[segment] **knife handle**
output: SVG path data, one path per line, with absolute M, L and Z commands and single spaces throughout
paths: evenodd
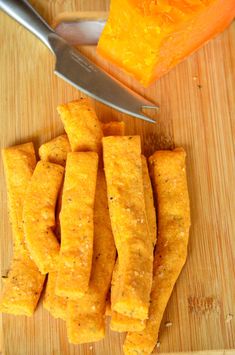
M 27 0 L 0 0 L 0 8 L 11 17 L 17 21 L 36 36 L 52 51 L 48 38 L 49 35 L 55 32 L 29 3 Z

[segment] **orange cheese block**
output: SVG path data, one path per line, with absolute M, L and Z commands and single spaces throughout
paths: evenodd
M 234 0 L 160 0 L 156 1 L 148 0 L 112 0 L 111 3 L 109 19 L 100 38 L 98 45 L 98 52 L 112 62 L 131 74 L 145 86 L 148 86 L 154 80 L 159 78 L 167 72 L 178 63 L 197 49 L 207 41 L 225 29 L 233 19 L 235 15 L 235 4 Z

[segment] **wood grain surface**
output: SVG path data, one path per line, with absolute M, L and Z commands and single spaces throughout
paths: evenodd
M 224 33 L 213 40 L 148 89 L 143 89 L 139 84 L 108 64 L 96 55 L 94 48 L 82 48 L 85 53 L 132 88 L 160 104 L 161 110 L 157 123 L 153 125 L 128 117 L 100 104 L 95 103 L 100 120 L 107 121 L 116 119 L 125 120 L 128 134 L 141 134 L 144 152 L 148 155 L 157 149 L 184 145 L 187 152 L 188 183 L 191 202 L 192 226 L 190 236 L 188 260 L 178 280 L 168 305 L 163 319 L 159 337 L 160 346 L 154 351 L 164 354 L 181 352 L 181 355 L 190 354 L 195 350 L 197 355 L 218 354 L 235 354 L 235 277 L 234 269 L 235 231 L 235 162 L 234 158 L 235 100 L 235 27 L 233 23 Z M 0 113 L 0 136 L 1 148 L 33 140 L 36 147 L 61 133 L 63 128 L 55 109 L 58 104 L 80 97 L 80 93 L 53 74 L 54 59 L 47 49 L 32 35 L 4 14 L 0 12 Z M 8 355 L 121 355 L 124 336 L 110 331 L 107 325 L 107 334 L 105 340 L 98 343 L 81 346 L 73 346 L 68 344 L 65 325 L 62 321 L 54 320 L 40 304 L 33 318 L 2 315 L 2 353 Z M 96 0 L 52 0 L 33 0 L 33 4 L 50 24 L 59 13 L 69 11 L 104 11 L 108 9 L 108 1 Z M 7 213 L 7 200 L 2 161 L 0 168 L 0 224 L 1 246 L 1 271 L 3 276 L 7 274 L 12 254 L 11 231 Z M 166 322 L 172 322 L 171 327 L 166 327 Z

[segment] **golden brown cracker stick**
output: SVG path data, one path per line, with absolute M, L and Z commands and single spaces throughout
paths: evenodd
M 133 318 L 126 316 L 114 311 L 112 311 L 111 314 L 111 321 L 110 326 L 111 330 L 119 332 L 136 331 L 140 331 L 144 329 L 145 328 L 146 320 L 142 320 Z
M 143 330 L 145 326 L 145 320 L 136 319 L 119 313 L 115 311 L 114 311 L 111 306 L 111 317 L 110 328 L 114 331 L 120 332 L 133 331 Z M 117 258 L 113 272 L 112 279 L 112 291 L 111 304 L 113 298 L 115 299 L 116 294 L 118 291 L 119 286 L 120 288 L 121 275 L 119 271 L 119 261 Z
M 31 316 L 38 302 L 42 289 L 45 277 L 39 271 L 37 267 L 31 258 L 24 242 L 24 238 L 22 218 L 24 195 L 36 164 L 35 151 L 32 143 L 28 143 L 4 149 L 2 153 L 6 180 L 8 195 L 9 212 L 12 225 L 14 248 L 13 260 L 10 271 L 6 279 L 0 301 L 0 312 L 9 313 L 16 315 L 22 315 Z
M 41 159 L 47 161 L 56 163 L 64 166 L 67 158 L 67 153 L 71 151 L 71 147 L 66 134 L 57 137 L 54 139 L 42 145 L 39 150 L 39 154 Z M 63 314 L 64 310 L 62 301 L 66 299 L 55 295 L 55 288 L 54 284 L 55 278 L 55 273 L 48 275 L 47 289 L 44 300 L 44 306 L 56 317 L 63 318 Z M 102 125 L 104 135 L 124 135 L 124 122 L 110 122 Z M 55 232 L 58 239 L 60 240 L 60 232 L 59 213 L 61 209 L 62 195 L 62 190 L 61 188 L 58 198 L 56 210 L 56 227 Z M 106 186 L 104 186 L 104 191 L 106 191 Z M 60 311 L 60 302 L 62 302 Z M 103 190 L 102 193 L 103 196 Z
M 115 263 L 116 255 L 116 250 L 112 232 L 108 210 L 107 191 L 105 178 L 103 170 L 98 170 L 94 212 L 94 244 L 91 276 L 88 290 L 83 297 L 76 300 L 77 301 L 68 301 L 68 312 L 67 325 L 69 342 L 80 344 L 84 342 L 90 342 L 99 340 L 103 338 L 105 333 L 105 317 L 106 299 L 110 286 L 113 268 Z
M 66 165 L 66 161 L 67 155 L 71 150 L 71 147 L 68 138 L 66 134 L 63 134 L 41 145 L 39 149 L 39 155 L 41 160 L 46 161 L 64 166 Z
M 112 121 L 107 123 L 102 123 L 102 128 L 104 137 L 105 136 L 123 136 L 125 133 L 125 123 L 123 122 L 116 121 Z
M 105 321 L 104 323 L 105 301 L 110 285 L 111 277 L 116 255 L 116 250 L 111 229 L 109 213 L 108 212 L 107 191 L 104 173 L 101 168 L 98 171 L 96 193 L 94 212 L 94 245 L 91 278 L 88 291 L 82 298 L 75 302 L 69 301 L 67 325 L 69 340 L 73 343 L 80 343 L 99 340 L 103 338 L 105 333 Z M 112 122 L 102 125 L 103 134 L 120 135 L 124 134 L 124 124 L 117 122 Z M 104 271 L 104 265 L 108 266 Z M 100 285 L 101 278 L 103 280 Z
M 67 134 L 63 134 L 41 145 L 39 149 L 39 155 L 41 160 L 46 161 L 64 166 L 66 165 L 67 153 L 71 152 L 71 147 L 68 138 Z M 102 130 L 104 136 L 108 136 L 119 135 L 121 136 L 125 134 L 125 122 L 112 121 L 107 123 L 101 123 Z M 102 136 L 99 140 L 101 141 Z
M 59 191 L 57 201 L 55 213 L 55 227 L 54 231 L 57 239 L 60 243 L 61 240 L 61 236 L 60 219 L 60 215 L 62 204 L 63 185 L 63 182 Z
M 110 292 L 110 288 L 106 297 L 106 304 L 105 315 L 107 316 L 111 316 L 111 301 L 110 296 L 111 298 Z
M 66 134 L 63 134 L 41 145 L 39 149 L 39 155 L 42 161 L 46 161 L 64 166 L 66 165 L 67 154 L 71 151 L 70 143 Z M 54 318 L 60 318 L 66 321 L 67 299 L 68 298 L 55 295 L 55 290 L 57 275 L 57 271 L 49 273 L 44 296 L 43 300 L 43 304 L 44 308 L 48 310 Z M 55 219 L 55 234 L 59 242 L 61 238 L 59 216 L 61 209 L 62 201 L 63 183 L 59 192 L 56 206 Z
M 37 267 L 26 251 L 21 254 L 14 253 L 13 260 L 8 276 L 6 280 L 0 302 L 0 311 L 4 313 L 8 313 L 16 315 L 22 315 L 31 316 L 33 313 L 37 305 L 43 286 L 45 276 L 40 273 Z
M 125 136 L 123 137 L 107 137 L 103 138 L 103 150 L 105 171 L 107 186 L 110 216 L 116 246 L 118 251 L 120 272 L 122 276 L 120 280 L 120 285 L 112 298 L 112 310 L 116 311 L 127 316 L 143 320 L 147 318 L 152 280 L 153 246 L 147 223 L 144 196 L 141 155 L 140 136 Z
M 88 99 L 83 98 L 79 100 L 70 102 L 66 104 L 59 105 L 57 109 L 63 123 L 66 132 L 68 136 L 72 151 L 91 151 L 100 152 L 101 146 L 101 140 L 103 135 L 102 131 L 101 124 L 98 119 L 95 112 Z
M 156 344 L 160 325 L 164 311 L 176 281 L 186 260 L 190 221 L 190 214 L 185 165 L 185 153 L 183 149 L 176 149 L 173 151 L 159 151 L 153 154 L 149 160 L 153 171 L 152 173 L 158 207 L 158 235 L 157 246 L 154 263 L 154 271 L 153 284 L 151 294 L 151 301 L 149 314 L 149 318 L 146 323 L 146 329 L 140 332 L 128 333 L 124 345 L 124 351 L 125 355 L 132 355 L 136 354 L 143 355 L 150 355 Z
M 46 161 L 64 166 L 66 165 L 67 154 L 72 151 L 71 150 L 70 144 L 66 134 L 57 137 L 48 142 L 43 144 L 39 149 L 39 155 L 41 159 L 41 160 Z M 61 237 L 60 236 L 60 225 L 59 216 L 61 208 L 62 200 L 62 196 L 63 184 L 62 182 L 61 187 L 58 196 L 56 207 L 55 220 L 56 218 L 55 234 L 58 240 L 60 241 Z
M 147 164 L 146 159 L 143 155 L 141 156 L 142 162 L 143 183 L 144 189 L 144 194 L 146 211 L 146 215 L 153 246 L 155 246 L 156 240 L 156 214 L 153 201 L 153 195 L 151 183 L 148 171 L 148 167 Z M 129 317 L 116 312 L 112 310 L 112 316 L 110 326 L 112 330 L 120 332 L 133 331 L 139 331 L 145 329 L 145 321 Z M 112 285 L 113 291 L 115 286 L 115 274 L 119 271 L 115 270 L 113 274 Z M 116 269 L 118 269 L 118 265 L 116 261 Z M 117 280 L 120 278 L 116 275 Z M 119 287 L 117 283 L 116 287 Z
M 88 289 L 92 263 L 94 226 L 93 224 L 94 206 L 96 183 L 97 176 L 98 156 L 96 152 L 72 152 L 67 155 L 66 171 L 62 199 L 62 208 L 60 216 L 61 228 L 61 245 L 58 278 L 57 277 L 56 291 L 57 295 L 72 298 L 77 298 L 82 296 Z
M 103 339 L 105 335 L 104 330 L 104 317 L 101 312 L 96 313 L 96 312 L 88 314 L 82 314 L 77 310 L 76 301 L 70 301 L 68 307 L 67 311 L 70 313 L 74 312 L 75 317 L 71 318 L 70 319 L 69 325 L 67 325 L 68 338 L 70 343 L 77 344 L 81 344 L 99 341 L 99 340 Z M 76 314 L 79 315 L 79 318 L 76 318 Z
M 32 258 L 43 275 L 44 274 L 56 270 L 59 256 L 59 251 L 60 247 L 56 237 L 53 231 L 53 227 L 55 226 L 55 207 L 58 194 L 62 182 L 64 169 L 62 166 L 48 162 L 39 161 L 30 180 L 25 197 L 23 210 L 24 230 L 26 244 L 30 252 Z
M 64 320 L 66 320 L 67 314 L 67 298 L 58 296 L 55 293 L 56 282 L 57 276 L 57 272 L 50 272 L 48 276 L 48 278 L 44 297 L 43 301 L 43 305 L 51 314 L 54 318 L 60 318 Z
M 25 250 L 23 227 L 22 221 L 23 201 L 25 196 L 25 192 L 27 188 L 29 180 L 30 180 L 36 165 L 36 160 L 34 147 L 32 142 L 24 144 L 15 146 L 8 148 L 2 150 L 2 155 L 8 195 L 9 215 L 12 226 L 13 236 L 13 241 L 14 249 L 19 250 Z
M 144 189 L 144 196 L 146 212 L 146 215 L 149 228 L 149 232 L 151 236 L 153 247 L 154 247 L 156 243 L 157 233 L 156 217 L 156 213 L 154 205 L 153 194 L 151 182 L 148 170 L 148 167 L 146 159 L 143 155 L 141 156 L 142 162 L 143 183 Z

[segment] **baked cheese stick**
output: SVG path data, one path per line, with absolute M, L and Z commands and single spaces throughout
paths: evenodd
M 61 165 L 65 166 L 68 153 L 72 151 L 66 134 L 64 134 L 55 138 L 48 142 L 43 144 L 39 149 L 39 155 L 42 160 Z M 67 297 L 61 297 L 56 295 L 55 291 L 57 276 L 57 272 L 55 271 L 49 273 L 48 276 L 45 293 L 44 292 L 43 305 L 45 309 L 47 309 L 54 318 L 58 318 L 66 320 L 67 301 Z M 61 210 L 62 200 L 62 194 L 63 186 L 61 186 L 58 196 L 56 208 L 55 219 L 56 224 L 55 229 L 55 235 L 60 242 L 60 227 L 59 214 Z
M 58 113 L 59 113 L 64 126 L 66 132 L 68 136 L 72 151 L 91 151 L 100 152 L 101 148 L 101 140 L 103 135 L 102 131 L 101 124 L 98 119 L 95 112 L 88 99 L 83 98 L 79 100 L 70 102 L 66 104 L 62 104 L 57 107 Z
M 110 326 L 111 330 L 118 332 L 136 331 L 140 331 L 144 329 L 145 328 L 146 320 L 142 320 L 134 318 L 129 317 L 121 314 L 117 312 L 113 311 L 112 313 L 111 311 L 111 321 Z
M 66 164 L 67 154 L 72 151 L 71 150 L 70 144 L 68 138 L 66 134 L 58 136 L 57 137 L 41 145 L 39 149 L 39 155 L 41 159 L 41 160 L 57 164 L 63 166 L 64 168 Z M 63 184 L 62 182 L 61 187 L 58 196 L 56 208 L 55 218 L 56 222 L 55 230 L 55 234 L 58 240 L 60 241 L 60 225 L 59 216 L 61 208 L 62 200 L 62 196 Z
M 148 224 L 150 236 L 152 241 L 153 246 L 154 248 L 157 240 L 157 230 L 156 217 L 156 213 L 154 205 L 153 193 L 152 186 L 149 174 L 147 162 L 145 156 L 141 155 L 142 165 L 143 182 L 144 192 L 144 197 L 146 212 L 146 216 Z
M 112 121 L 107 123 L 102 123 L 103 136 L 123 136 L 125 133 L 125 123 L 121 121 L 122 122 L 116 121 Z
M 45 278 L 40 272 L 28 253 L 24 251 L 22 254 L 14 254 L 12 264 L 5 283 L 4 282 L 3 292 L 0 301 L 0 312 L 7 313 L 15 315 L 19 315 L 32 316 L 36 307 L 42 291 Z
M 124 345 L 124 351 L 125 355 L 150 355 L 156 344 L 160 325 L 163 315 L 165 309 L 176 281 L 186 260 L 188 239 L 190 224 L 190 214 L 189 201 L 186 176 L 185 159 L 186 154 L 183 149 L 176 149 L 173 151 L 158 151 L 151 156 L 149 160 L 151 165 L 153 182 L 158 206 L 158 234 L 157 247 L 154 262 L 154 269 L 153 284 L 151 294 L 151 300 L 149 314 L 149 318 L 146 323 L 146 327 L 143 331 L 139 332 L 128 333 Z
M 68 138 L 67 134 L 63 134 L 41 145 L 39 149 L 39 155 L 41 160 L 46 161 L 64 166 L 66 165 L 67 154 L 71 151 L 71 147 Z M 110 136 L 114 135 L 119 136 L 123 136 L 125 132 L 125 123 L 117 121 L 112 121 L 110 122 L 101 124 L 104 137 L 105 136 Z
M 6 313 L 17 315 L 31 316 L 35 309 L 39 299 L 42 290 L 45 277 L 39 271 L 37 267 L 31 258 L 24 242 L 24 238 L 22 218 L 23 210 L 23 202 L 26 190 L 36 164 L 35 151 L 32 143 L 27 143 L 17 146 L 3 149 L 2 153 L 8 196 L 8 203 L 10 219 L 12 226 L 14 250 L 13 261 L 8 275 L 4 284 L 3 291 L 0 300 L 0 311 Z
M 152 281 L 153 245 L 147 222 L 144 197 L 140 136 L 131 136 L 115 137 L 103 137 L 103 151 L 105 172 L 107 185 L 109 208 L 112 228 L 119 258 L 120 284 L 112 298 L 112 310 L 125 315 L 142 320 L 147 319 Z
M 130 317 L 119 313 L 113 310 L 112 309 L 112 298 L 116 299 L 115 298 L 115 295 L 118 290 L 119 286 L 120 288 L 121 275 L 119 271 L 119 262 L 117 258 L 113 272 L 112 278 L 111 299 L 111 317 L 110 328 L 114 331 L 121 332 L 132 331 L 136 331 L 143 330 L 145 327 L 145 320 L 142 320 Z
M 8 148 L 2 149 L 2 155 L 7 188 L 7 192 L 9 212 L 9 216 L 12 227 L 13 237 L 13 242 L 14 250 L 19 250 L 21 251 L 27 249 L 24 242 L 24 238 L 22 218 L 23 206 L 23 202 L 28 184 L 30 180 L 36 165 L 36 158 L 33 144 L 32 142 L 24 144 L 15 146 Z
M 55 290 L 57 277 L 57 272 L 50 272 L 48 276 L 48 278 L 44 297 L 43 301 L 43 305 L 51 314 L 54 318 L 60 318 L 64 320 L 66 320 L 67 314 L 67 298 L 58 296 L 55 294 Z
M 39 148 L 39 153 L 41 160 L 52 162 L 64 166 L 66 162 L 67 155 L 71 150 L 70 144 L 68 138 L 66 134 L 59 136 L 44 144 Z M 55 293 L 56 273 L 49 273 L 48 279 L 43 305 L 55 318 L 60 318 L 65 319 L 65 305 L 67 305 L 67 298 L 58 296 Z M 114 122 L 109 122 L 102 125 L 103 135 L 123 135 L 125 126 L 124 122 L 120 122 L 112 121 Z M 61 209 L 62 195 L 62 190 L 61 188 L 58 198 L 56 210 L 56 227 L 55 232 L 58 239 L 60 240 L 60 230 L 59 213 Z M 106 184 L 104 188 L 106 192 Z M 107 284 L 110 285 L 110 280 Z M 112 239 L 114 237 L 111 235 Z
M 59 263 L 59 268 L 56 286 L 56 295 L 76 299 L 84 295 L 88 288 L 92 263 L 94 224 L 93 220 L 96 183 L 97 178 L 98 156 L 96 152 L 72 152 L 67 155 L 66 171 L 63 190 L 62 203 L 62 207 L 60 215 L 61 231 L 61 245 Z
M 24 232 L 26 244 L 30 252 L 32 258 L 43 275 L 57 269 L 58 260 L 60 247 L 57 239 L 54 233 L 53 229 L 55 225 L 55 209 L 57 198 L 62 182 L 64 169 L 62 166 L 48 162 L 40 161 L 39 160 L 29 183 L 25 197 L 23 210 Z
M 154 206 L 152 188 L 147 165 L 146 158 L 142 155 L 141 160 L 142 158 L 142 168 L 143 178 L 144 194 L 146 213 L 147 220 L 150 234 L 152 240 L 153 246 L 155 246 L 156 240 L 156 232 L 157 228 L 156 225 L 156 214 Z M 112 315 L 110 326 L 113 331 L 123 332 L 130 331 L 139 331 L 145 329 L 145 321 L 126 316 L 112 310 L 111 316 Z M 115 274 L 119 272 L 116 270 L 113 274 L 112 283 L 112 287 L 114 291 L 116 281 L 115 276 L 118 281 L 119 277 Z M 116 269 L 118 269 L 118 260 L 116 263 Z M 116 287 L 119 287 L 117 282 Z
M 105 320 L 106 300 L 110 287 L 111 279 L 116 257 L 116 251 L 108 210 L 107 191 L 105 178 L 103 170 L 98 170 L 94 214 L 94 244 L 91 276 L 88 290 L 83 297 L 76 300 L 77 301 L 68 301 L 68 314 L 67 323 L 68 337 L 70 342 L 78 344 L 101 340 L 105 334 Z
M 68 138 L 66 134 L 63 134 L 53 139 L 48 142 L 41 145 L 39 149 L 39 155 L 41 160 L 46 161 L 64 166 L 66 165 L 67 154 L 71 151 L 71 147 Z
M 110 296 L 111 298 L 110 292 L 110 288 L 106 297 L 106 304 L 105 315 L 107 316 L 111 316 L 111 301 Z
M 88 290 L 83 297 L 75 301 L 69 301 L 68 308 L 68 312 L 67 325 L 69 341 L 73 343 L 82 343 L 92 341 L 97 341 L 103 338 L 105 334 L 105 321 L 104 316 L 107 309 L 107 299 L 109 293 L 111 278 L 116 256 L 116 250 L 113 237 L 108 209 L 106 181 L 102 167 L 98 170 L 94 211 L 94 244 L 92 266 L 91 277 Z M 102 126 L 104 135 L 108 134 L 115 135 L 124 134 L 124 124 L 117 122 L 111 122 Z

